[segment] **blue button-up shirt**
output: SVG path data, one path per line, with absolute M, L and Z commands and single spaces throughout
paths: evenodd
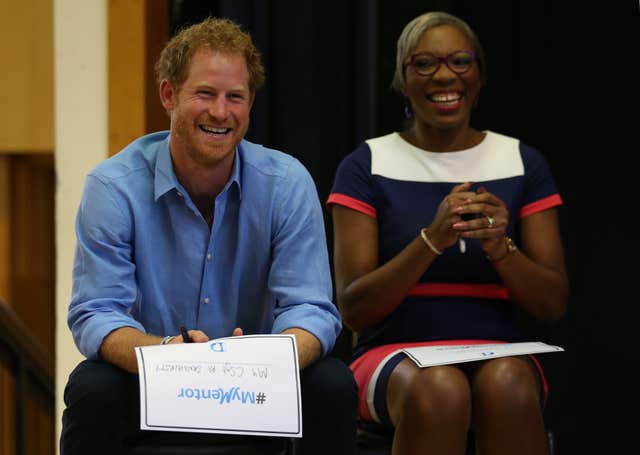
M 332 290 L 322 212 L 314 182 L 302 164 L 291 156 L 243 140 L 237 147 L 231 177 L 215 202 L 214 222 L 211 230 L 175 175 L 169 150 L 169 132 L 159 132 L 142 137 L 111 158 L 99 164 L 87 177 L 76 221 L 77 244 L 73 270 L 73 290 L 68 319 L 77 347 L 87 358 L 97 358 L 104 337 L 117 328 L 129 326 L 154 335 L 178 334 L 180 325 L 204 331 L 211 338 L 229 336 L 235 327 L 241 327 L 245 333 L 278 333 L 288 328 L 297 327 L 309 331 L 319 339 L 325 354 L 331 349 L 341 326 L 338 312 L 331 300 Z

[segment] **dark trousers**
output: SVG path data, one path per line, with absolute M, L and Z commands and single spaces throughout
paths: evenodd
M 179 444 L 183 441 L 191 441 L 186 445 L 193 444 L 194 438 L 200 444 L 217 444 L 230 442 L 235 438 L 267 438 L 259 436 L 251 437 L 245 436 L 146 431 L 140 430 L 139 383 L 137 375 L 128 373 L 106 362 L 86 360 L 78 365 L 70 375 L 64 393 L 65 409 L 62 418 L 62 428 L 60 446 L 60 455 L 104 455 L 126 454 L 132 441 L 148 439 L 165 441 L 169 444 Z M 357 388 L 351 372 L 343 362 L 333 357 L 325 357 L 301 371 L 301 390 L 303 422 L 303 439 L 295 441 L 295 454 L 308 455 L 348 455 L 356 453 L 357 402 Z M 277 438 L 270 438 L 276 443 L 283 442 Z

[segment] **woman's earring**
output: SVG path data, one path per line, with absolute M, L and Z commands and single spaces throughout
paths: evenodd
M 413 112 L 409 103 L 407 103 L 406 105 L 405 103 L 404 113 L 407 119 L 411 120 L 413 117 Z

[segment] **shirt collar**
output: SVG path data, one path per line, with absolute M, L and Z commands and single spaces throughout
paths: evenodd
M 158 155 L 155 168 L 154 193 L 155 201 L 174 188 L 182 192 L 186 192 L 178 180 L 175 174 L 169 148 L 170 133 L 159 146 Z M 227 191 L 233 185 L 237 187 L 239 200 L 241 197 L 241 168 L 242 158 L 241 160 L 242 140 L 240 146 L 237 146 L 230 178 L 223 189 L 221 194 Z

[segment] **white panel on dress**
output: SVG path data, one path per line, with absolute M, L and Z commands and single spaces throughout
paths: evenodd
M 397 133 L 393 133 L 366 141 L 371 150 L 371 174 L 397 180 L 421 182 L 479 182 L 513 177 L 523 175 L 524 169 L 519 149 L 519 140 L 490 131 L 486 131 L 486 138 L 479 144 L 469 149 L 453 152 L 431 152 L 420 149 L 407 142 Z

